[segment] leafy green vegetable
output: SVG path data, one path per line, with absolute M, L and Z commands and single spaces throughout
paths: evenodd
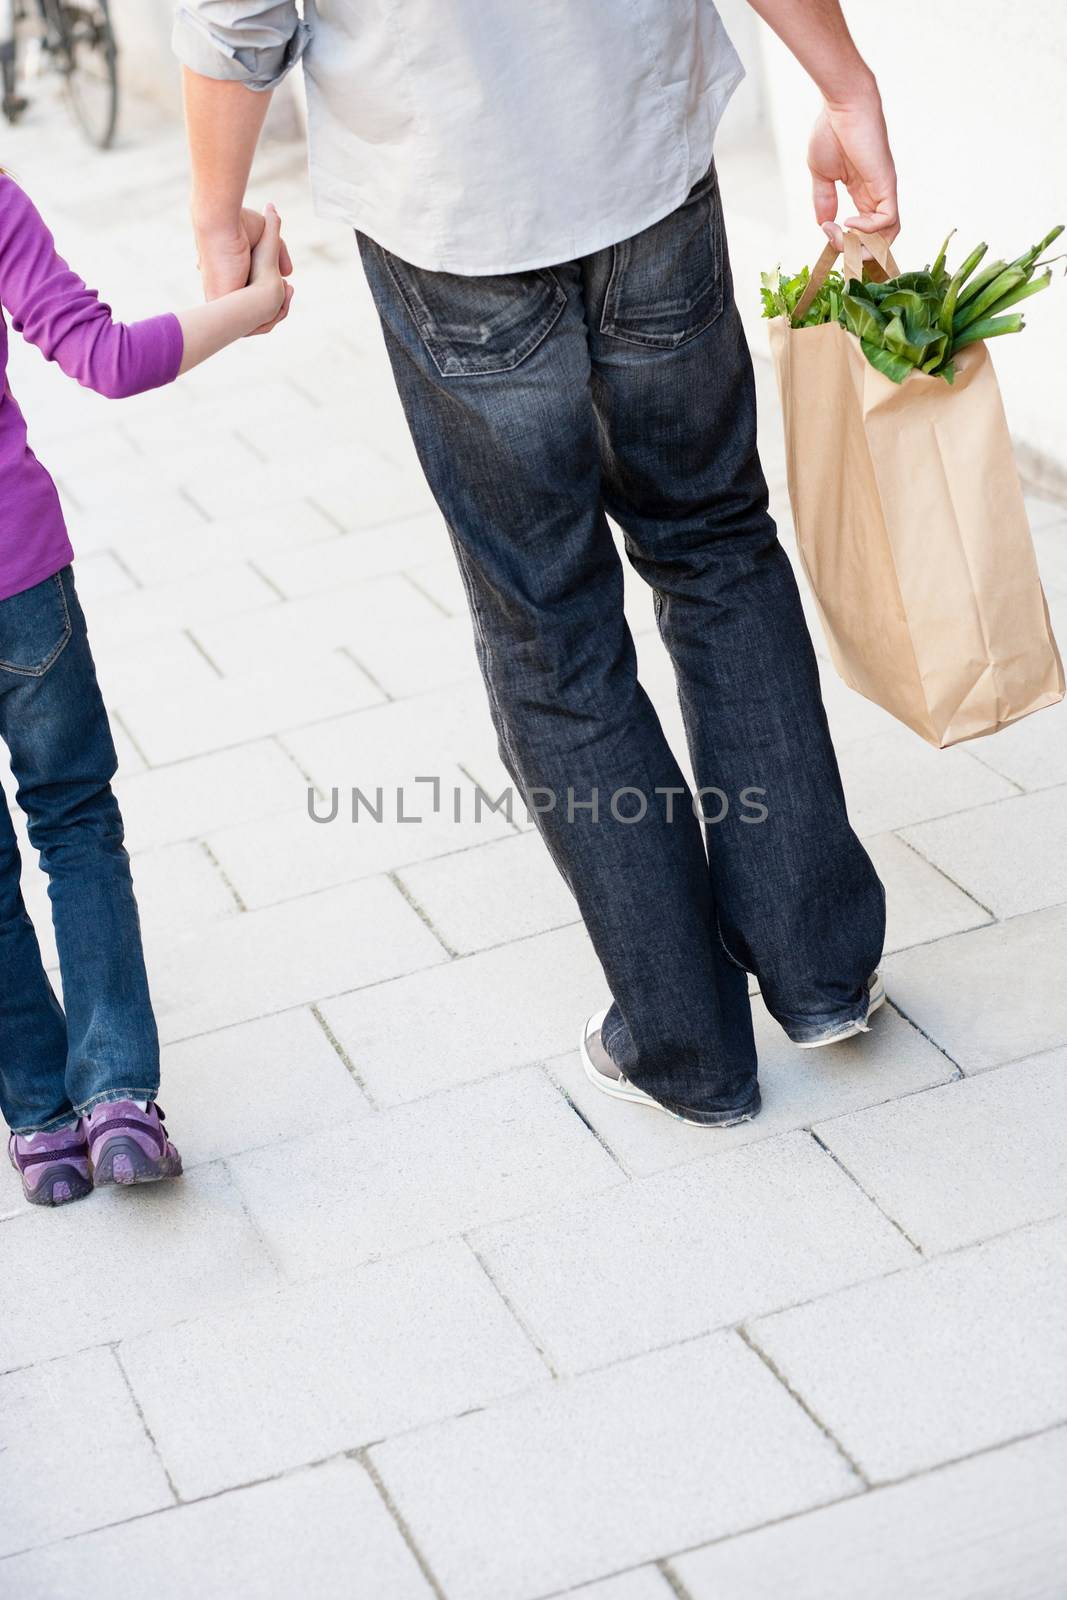
M 955 377 L 954 354 L 980 340 L 1019 331 L 1025 326 L 1021 313 L 1004 314 L 1010 307 L 1049 286 L 1052 271 L 1038 258 L 1065 229 L 1061 223 L 1013 263 L 997 260 L 977 273 L 988 247 L 980 243 L 952 275 L 945 264 L 952 232 L 946 238 L 931 267 L 900 274 L 885 282 L 852 278 L 847 283 L 839 271 L 830 271 L 800 321 L 794 322 L 795 310 L 810 282 L 809 268 L 786 280 L 779 271 L 761 276 L 761 294 L 765 318 L 786 317 L 794 328 L 836 322 L 860 339 L 864 354 L 874 367 L 899 384 L 914 370 L 943 378 L 951 384 Z M 1047 267 L 1039 277 L 1032 276 L 1038 267 Z
M 794 311 L 810 281 L 810 270 L 806 267 L 793 278 L 783 279 L 780 270 L 761 275 L 761 294 L 765 317 L 786 316 L 792 321 Z M 831 270 L 805 315 L 796 326 L 807 327 L 838 320 L 840 294 L 843 287 L 843 280 L 839 272 Z

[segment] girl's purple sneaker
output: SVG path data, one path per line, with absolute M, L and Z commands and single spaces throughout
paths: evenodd
M 175 1177 L 183 1173 L 180 1154 L 168 1138 L 161 1111 L 154 1102 L 148 1102 L 146 1110 L 134 1100 L 119 1100 L 98 1105 L 85 1119 L 94 1182 L 98 1186 L 114 1183 L 124 1185 L 147 1183 Z
M 26 1200 L 34 1205 L 57 1206 L 88 1196 L 93 1186 L 89 1163 L 89 1150 L 81 1121 L 75 1126 L 37 1134 L 30 1138 L 16 1134 L 10 1135 L 8 1146 L 9 1159 L 20 1175 Z

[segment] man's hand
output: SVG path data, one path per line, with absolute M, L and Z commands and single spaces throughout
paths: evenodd
M 895 168 L 878 90 L 873 89 L 851 104 L 835 105 L 825 103 L 813 130 L 808 151 L 808 164 L 812 175 L 814 208 L 817 221 L 840 248 L 842 244 L 841 227 L 836 225 L 838 206 L 837 182 L 844 183 L 857 213 L 845 220 L 844 227 L 867 233 L 881 233 L 891 242 L 899 232 Z
M 825 102 L 809 143 L 808 162 L 812 175 L 816 219 L 841 248 L 841 229 L 835 222 L 838 207 L 837 182 L 844 183 L 858 212 L 843 225 L 867 233 L 882 232 L 891 242 L 899 230 L 895 171 L 876 79 L 861 57 L 850 35 L 839 0 L 749 0 L 750 5 L 772 28 L 818 87 Z
M 197 227 L 196 232 L 199 268 L 206 300 L 211 301 L 248 284 L 251 275 L 252 255 L 263 234 L 266 222 L 263 214 L 246 207 L 241 210 L 237 223 L 229 227 Z M 258 334 L 268 332 L 287 315 L 292 296 L 290 288 L 275 318 L 253 330 Z M 281 240 L 279 252 L 279 269 L 284 278 L 292 273 L 292 263 L 286 244 Z

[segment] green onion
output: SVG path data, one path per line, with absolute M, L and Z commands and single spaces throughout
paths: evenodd
M 955 355 L 958 351 L 973 343 L 1000 335 L 1021 331 L 1025 325 L 1023 318 L 1020 313 L 1013 313 L 1006 316 L 985 319 L 972 324 L 959 336 L 954 340 L 951 354 Z
M 958 298 L 958 310 L 980 293 L 1003 272 L 1008 269 L 1008 264 L 1001 259 L 992 263 L 968 283 L 961 291 Z
M 957 334 L 972 323 L 988 315 L 1001 299 L 1010 294 L 1027 280 L 1028 273 L 1022 268 L 1007 268 L 988 284 L 986 288 L 956 312 L 953 323 L 953 331 Z

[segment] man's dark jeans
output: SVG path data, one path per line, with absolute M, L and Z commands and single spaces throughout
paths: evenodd
M 109 784 L 116 770 L 116 756 L 70 567 L 23 593 L 0 601 L 0 737 L 7 744 L 31 841 L 47 874 L 64 991 L 64 1015 L 43 967 L 37 938 L 20 893 L 20 856 L 7 804 L 0 792 L 0 1110 L 14 1132 L 30 1132 L 59 1125 L 107 1100 L 154 1098 L 159 1083 L 159 1049 L 142 951 L 139 921 L 118 805 Z
M 555 267 L 479 279 L 416 269 L 360 235 L 361 252 L 416 448 L 455 545 L 503 758 L 576 898 L 614 998 L 602 1038 L 624 1075 L 668 1107 L 712 1123 L 759 1105 L 746 972 L 756 973 L 766 1005 L 794 1040 L 804 1041 L 867 1015 L 867 980 L 880 958 L 884 931 L 883 887 L 849 824 L 796 582 L 767 509 L 767 489 L 756 451 L 753 372 L 734 299 L 714 168 L 675 212 L 624 243 Z M 694 771 L 709 819 L 703 829 L 653 708 L 637 679 L 633 641 L 623 616 L 623 573 L 606 516 L 623 528 L 628 559 L 653 589 L 660 632 L 673 661 Z

